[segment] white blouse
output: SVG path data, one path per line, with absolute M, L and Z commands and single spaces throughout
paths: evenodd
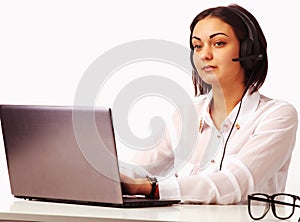
M 223 204 L 243 204 L 247 199 L 247 195 L 254 192 L 261 192 L 269 194 L 283 192 L 285 188 L 291 156 L 295 145 L 298 122 L 297 111 L 292 105 L 286 102 L 268 98 L 256 92 L 252 94 L 248 92 L 243 99 L 240 112 L 227 144 L 221 170 L 220 166 L 226 140 L 238 111 L 238 103 L 223 123 L 220 130 L 215 127 L 209 113 L 209 104 L 211 100 L 211 93 L 202 97 L 191 107 L 184 107 L 175 113 L 172 120 L 168 122 L 163 140 L 154 149 L 138 152 L 133 161 L 140 167 L 135 167 L 126 172 L 131 176 L 138 177 L 150 174 L 159 178 L 159 190 L 161 199 L 170 199 L 175 198 L 179 199 L 184 203 Z

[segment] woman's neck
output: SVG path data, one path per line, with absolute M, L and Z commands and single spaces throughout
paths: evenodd
M 222 124 L 225 119 L 239 102 L 242 98 L 244 90 L 244 86 L 240 87 L 233 86 L 228 90 L 219 88 L 215 89 L 213 87 L 213 97 L 210 106 L 210 113 L 211 117 L 214 122 L 217 129 L 220 129 Z M 236 88 L 234 89 L 236 90 L 232 90 L 232 87 Z

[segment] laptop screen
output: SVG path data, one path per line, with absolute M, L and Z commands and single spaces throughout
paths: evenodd
M 36 198 L 47 199 L 70 200 L 84 202 L 122 203 L 122 194 L 119 176 L 119 172 L 111 114 L 111 109 L 104 107 L 76 107 L 42 106 L 16 105 L 1 105 L 1 122 L 7 162 L 11 187 L 11 191 L 14 196 L 32 199 Z

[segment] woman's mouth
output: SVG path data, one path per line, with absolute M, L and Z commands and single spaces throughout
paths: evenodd
M 202 70 L 208 72 L 213 71 L 216 67 L 217 66 L 206 65 L 202 67 Z

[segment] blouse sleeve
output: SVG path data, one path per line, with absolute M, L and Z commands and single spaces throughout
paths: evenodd
M 170 139 L 169 127 L 168 126 L 169 123 L 167 123 L 163 131 L 164 133 L 154 138 L 152 138 L 154 146 L 147 149 L 141 149 L 136 151 L 135 154 L 131 160 L 132 163 L 136 165 L 135 168 L 142 168 L 145 172 L 142 174 L 136 174 L 138 173 L 133 174 L 133 177 L 143 177 L 147 175 L 157 176 L 161 176 L 165 175 L 173 168 L 174 160 L 174 154 L 171 140 Z

